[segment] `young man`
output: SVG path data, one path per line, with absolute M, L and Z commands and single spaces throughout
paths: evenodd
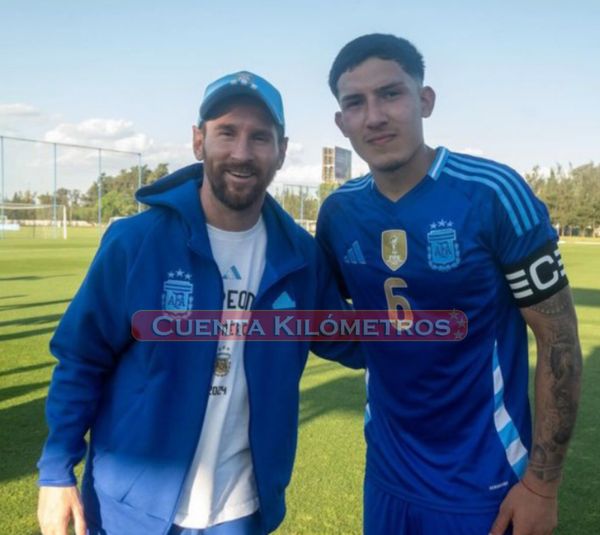
M 189 166 L 139 191 L 137 197 L 151 209 L 109 226 L 87 276 L 51 340 L 51 350 L 58 360 L 48 395 L 47 412 L 49 435 L 40 462 L 39 521 L 44 535 L 66 535 L 72 519 L 77 535 L 255 535 L 274 531 L 285 515 L 284 491 L 290 479 L 297 437 L 299 382 L 309 348 L 308 343 L 294 340 L 270 344 L 223 338 L 193 343 L 141 342 L 132 337 L 132 316 L 138 311 L 164 310 L 182 319 L 193 309 L 219 312 L 229 310 L 338 309 L 344 305 L 315 243 L 265 191 L 283 162 L 287 144 L 281 94 L 265 79 L 245 71 L 220 78 L 208 86 L 193 133 L 194 154 L 203 163 Z M 72 469 L 86 454 L 85 434 L 90 429 L 90 443 L 80 499 Z M 331 358 L 339 359 L 348 345 L 319 346 Z
M 334 120 L 360 156 L 370 165 L 370 175 L 347 182 L 326 200 L 320 212 L 317 233 L 356 309 L 387 309 L 392 317 L 411 318 L 411 310 L 460 310 L 466 313 L 468 334 L 454 342 L 415 342 L 415 329 L 401 333 L 404 341 L 372 344 L 367 348 L 368 403 L 366 413 L 367 461 L 364 506 L 364 526 L 366 535 L 479 535 L 512 533 L 516 535 L 548 535 L 557 524 L 557 494 L 567 447 L 573 429 L 579 396 L 581 363 L 575 313 L 568 284 L 547 211 L 518 174 L 505 165 L 425 145 L 422 120 L 433 113 L 435 92 L 423 84 L 424 59 L 411 43 L 391 35 L 364 35 L 347 44 L 336 57 L 330 72 L 329 85 L 341 108 Z M 530 326 L 537 340 L 535 423 L 532 436 L 527 390 L 528 365 L 526 324 Z

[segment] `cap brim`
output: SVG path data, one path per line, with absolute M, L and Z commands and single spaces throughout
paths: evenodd
M 229 84 L 216 90 L 203 101 L 200 107 L 199 114 L 200 112 L 199 123 L 211 119 L 211 110 L 217 105 L 225 100 L 239 96 L 249 96 L 261 102 L 267 109 L 278 126 L 284 128 L 283 118 L 279 117 L 277 110 L 272 105 L 269 100 L 265 97 L 257 90 L 247 86 L 239 85 L 231 85 Z

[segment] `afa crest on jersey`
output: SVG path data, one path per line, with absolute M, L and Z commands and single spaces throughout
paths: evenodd
M 456 231 L 453 227 L 453 221 L 440 220 L 431 224 L 430 229 L 427 235 L 428 263 L 431 268 L 438 271 L 448 271 L 458 266 L 460 262 L 460 251 Z
M 231 350 L 225 345 L 218 348 L 217 357 L 215 361 L 215 365 L 214 374 L 220 377 L 226 376 L 229 372 L 231 367 Z
M 393 271 L 395 271 L 401 267 L 406 261 L 408 253 L 406 232 L 404 230 L 393 229 L 382 232 L 381 237 L 381 249 L 382 259 L 386 266 Z
M 167 280 L 163 282 L 162 305 L 163 310 L 179 313 L 186 312 L 192 310 L 193 304 L 193 285 L 191 281 L 191 275 L 180 269 L 169 272 Z

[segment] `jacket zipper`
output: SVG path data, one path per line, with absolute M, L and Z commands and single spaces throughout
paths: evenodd
M 194 442 L 195 446 L 191 455 L 188 461 L 183 481 L 180 487 L 179 492 L 165 530 L 162 535 L 167 535 L 173 525 L 174 520 L 177 513 L 180 500 L 185 486 L 185 482 L 190 471 L 200 439 L 208 405 L 208 398 L 210 389 L 213 379 L 213 373 L 208 374 L 208 382 L 204 391 L 207 397 L 207 401 L 204 410 L 198 431 Z M 219 295 L 223 296 L 223 286 L 221 277 L 216 263 L 213 258 L 212 262 L 219 276 L 217 278 L 219 286 Z M 217 342 L 211 363 L 211 370 L 214 370 L 217 355 L 218 341 Z M 222 308 L 222 301 L 221 303 L 221 310 Z

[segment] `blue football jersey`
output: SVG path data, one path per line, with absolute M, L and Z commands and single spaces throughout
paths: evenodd
M 400 341 L 367 342 L 367 397 L 365 434 L 367 442 L 367 478 L 389 492 L 421 505 L 459 512 L 480 512 L 494 509 L 525 470 L 531 441 L 531 421 L 527 389 L 528 380 L 527 333 L 519 308 L 541 301 L 568 284 L 556 244 L 557 238 L 544 205 L 535 197 L 526 182 L 511 168 L 491 161 L 439 148 L 426 177 L 395 203 L 380 193 L 371 175 L 349 181 L 327 198 L 318 217 L 317 237 L 328 254 L 342 285 L 357 310 L 462 310 L 467 317 L 466 336 L 457 336 L 457 341 L 419 341 L 415 332 L 402 336 Z

